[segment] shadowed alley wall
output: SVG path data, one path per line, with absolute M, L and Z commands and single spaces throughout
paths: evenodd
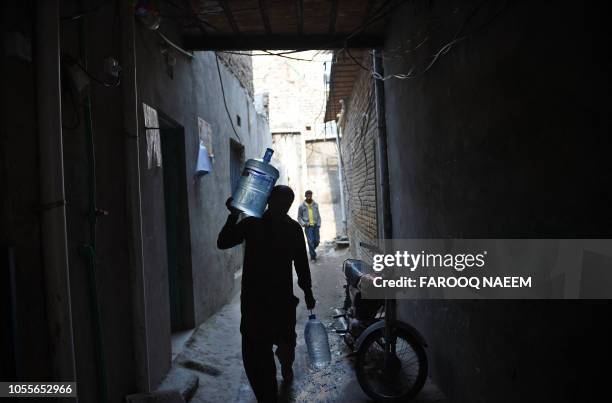
M 41 379 L 51 379 L 50 367 L 39 364 L 49 361 L 52 353 L 49 345 L 46 307 L 41 250 L 40 207 L 37 123 L 36 118 L 36 94 L 35 71 L 31 51 L 21 54 L 9 51 L 12 41 L 32 41 L 34 30 L 30 4 L 15 0 L 2 2 L 0 6 L 0 34 L 4 40 L 0 60 L 0 244 L 2 251 L 0 282 L 3 295 L 2 324 L 2 342 L 7 343 L 12 338 L 12 345 L 2 343 L 0 371 L 3 380 L 14 380 L 35 381 Z M 10 268 L 7 253 L 12 255 L 15 288 L 11 284 L 9 272 Z M 12 292 L 17 304 L 3 305 L 10 301 L 9 296 Z M 18 362 L 16 366 L 11 358 Z
M 63 18 L 60 27 L 62 73 L 63 146 L 71 301 L 77 379 L 80 401 L 100 401 L 105 378 L 108 401 L 122 401 L 126 395 L 145 388 L 144 381 L 154 389 L 170 367 L 171 332 L 164 187 L 164 165 L 147 167 L 147 134 L 144 126 L 143 103 L 157 110 L 162 128 L 174 126 L 181 137 L 179 148 L 184 148 L 184 156 L 178 169 L 189 209 L 186 244 L 188 268 L 183 277 L 186 316 L 182 327 L 198 326 L 228 300 L 234 283 L 234 271 L 241 266 L 241 249 L 218 251 L 215 239 L 226 218 L 225 199 L 231 195 L 229 154 L 231 138 L 243 147 L 244 159 L 261 157 L 271 141 L 268 123 L 253 107 L 251 58 L 224 56 L 219 64 L 230 116 L 226 113 L 214 52 L 197 52 L 192 60 L 168 46 L 156 33 L 144 27 L 134 15 L 132 3 L 84 1 L 80 9 L 77 1 L 60 2 L 61 17 L 79 16 L 82 10 L 92 10 L 77 18 Z M 5 244 L 12 246 L 16 272 L 16 319 L 19 342 L 19 380 L 52 380 L 45 308 L 45 296 L 39 238 L 38 151 L 37 125 L 46 124 L 36 120 L 35 70 L 46 68 L 29 57 L 2 48 L 2 123 L 0 179 L 2 183 L 1 238 L 4 270 Z M 128 147 L 138 142 L 142 219 L 142 240 L 144 259 L 144 325 L 135 331 L 133 275 L 136 270 L 129 261 L 131 218 L 128 208 Z M 34 45 L 32 23 L 36 2 L 8 2 L 2 5 L 2 43 Z M 210 124 L 214 157 L 212 172 L 200 178 L 194 176 L 199 144 L 198 117 Z M 101 85 L 90 77 L 88 86 L 76 89 L 73 78 L 84 68 L 95 79 L 109 83 L 115 80 L 105 75 L 103 59 L 109 56 L 117 57 L 124 68 L 120 86 Z M 123 96 L 133 90 L 136 96 L 137 116 L 126 116 Z M 181 40 L 172 19 L 163 20 L 160 30 L 179 44 Z M 130 70 L 122 48 L 135 49 L 136 71 Z M 130 117 L 139 121 L 139 133 L 130 134 L 125 128 Z M 147 334 L 148 345 L 140 344 L 135 333 Z M 147 363 L 138 361 L 138 349 L 145 350 Z M 120 29 L 134 23 L 134 37 Z M 125 22 L 116 5 L 128 10 Z M 25 39 L 17 39 L 6 32 L 20 32 Z M 68 64 L 78 58 L 81 68 Z M 97 309 L 100 315 L 99 330 L 95 318 Z M 138 379 L 146 369 L 148 380 Z M 93 198 L 97 213 L 89 208 Z M 89 225 L 96 218 L 95 232 Z M 87 125 L 91 121 L 91 139 Z M 95 237 L 95 255 L 91 252 Z M 10 327 L 1 336 L 13 331 Z
M 609 139 L 609 62 L 600 50 L 609 47 L 601 11 L 576 2 L 498 2 L 418 1 L 405 5 L 392 19 L 386 34 L 384 67 L 387 74 L 423 71 L 435 53 L 457 35 L 472 33 L 440 57 L 427 73 L 414 79 L 385 81 L 385 91 L 391 199 L 394 238 L 609 237 L 611 233 Z M 585 401 L 592 390 L 583 381 L 598 371 L 607 350 L 599 324 L 610 302 L 588 301 L 402 301 L 400 315 L 423 332 L 430 345 L 431 375 L 453 402 Z

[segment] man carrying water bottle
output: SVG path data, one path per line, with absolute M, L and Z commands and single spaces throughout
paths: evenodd
M 276 354 L 281 364 L 281 373 L 284 381 L 290 382 L 293 377 L 292 367 L 296 343 L 296 307 L 300 301 L 293 294 L 293 280 L 292 265 L 297 273 L 299 287 L 303 290 L 307 309 L 313 310 L 316 302 L 312 293 L 310 272 L 304 239 L 300 225 L 289 217 L 287 213 L 294 199 L 294 194 L 290 187 L 278 185 L 273 188 L 268 201 L 268 208 L 261 218 L 248 217 L 238 222 L 240 212 L 231 206 L 231 197 L 227 200 L 226 205 L 230 213 L 226 223 L 218 236 L 217 244 L 220 249 L 227 249 L 245 242 L 241 295 L 241 324 L 243 364 L 250 384 L 259 402 L 277 402 L 277 391 L 276 368 L 272 346 L 277 345 Z
M 310 189 L 305 192 L 305 199 L 298 209 L 298 221 L 303 228 L 307 239 L 310 256 L 312 261 L 316 261 L 317 256 L 316 249 L 318 247 L 320 239 L 319 233 L 319 229 L 321 225 L 321 218 L 319 212 L 318 205 L 312 198 L 313 193 Z

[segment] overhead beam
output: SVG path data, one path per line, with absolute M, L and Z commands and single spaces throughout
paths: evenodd
M 300 37 L 303 33 L 303 0 L 296 0 L 296 4 L 297 24 L 297 32 Z
M 356 81 L 354 77 L 353 79 L 352 77 L 350 78 L 345 78 L 341 80 L 337 79 L 333 80 L 332 81 L 334 85 L 346 84 L 350 84 L 352 85 Z
M 206 35 L 207 33 L 205 26 L 205 23 L 197 16 L 197 12 L 193 7 L 192 3 L 188 0 L 183 0 L 183 2 L 187 8 L 187 12 L 190 17 L 196 24 L 198 28 L 203 35 Z
M 331 37 L 327 35 L 253 35 L 249 36 L 247 41 L 245 36 L 223 35 L 210 35 L 205 36 L 195 34 L 183 35 L 183 44 L 186 49 L 191 50 L 271 50 L 275 49 L 282 50 L 290 49 L 301 50 L 326 50 L 343 48 L 344 44 L 344 38 L 339 36 Z M 383 36 L 373 36 L 359 35 L 350 40 L 350 47 L 356 49 L 369 49 L 383 47 Z
M 366 24 L 370 18 L 370 16 L 372 13 L 375 0 L 368 0 L 364 17 L 362 21 L 362 25 Z
M 339 74 L 347 73 L 351 73 L 357 71 L 360 67 L 355 64 L 347 66 L 341 66 L 337 67 L 335 66 L 332 68 L 331 77 L 332 78 Z
M 220 4 L 222 8 L 230 26 L 232 30 L 235 34 L 240 34 L 239 30 L 232 13 L 227 0 L 220 0 Z
M 330 21 L 328 33 L 331 36 L 335 35 L 335 29 L 337 17 L 337 12 L 338 4 L 337 0 L 333 0 L 331 1 L 330 12 Z
M 266 0 L 259 0 L 259 6 L 260 12 L 265 29 L 267 35 L 271 35 L 271 27 L 269 19 L 267 7 L 266 2 Z
M 335 86 L 334 84 L 334 94 L 338 93 L 345 90 L 349 92 L 350 94 L 350 89 L 351 91 L 354 86 L 354 82 L 352 83 L 339 85 Z
M 351 63 L 334 64 L 332 67 L 331 75 L 334 76 L 334 74 L 344 72 L 357 70 L 360 66 L 356 65 L 352 60 Z M 357 55 L 359 56 L 355 56 L 355 57 L 359 57 L 362 55 Z

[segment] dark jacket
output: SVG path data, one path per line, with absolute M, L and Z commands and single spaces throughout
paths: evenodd
M 229 216 L 218 237 L 217 244 L 220 249 L 227 249 L 245 242 L 241 295 L 241 330 L 243 334 L 249 331 L 263 331 L 262 327 L 271 327 L 288 322 L 292 316 L 295 323 L 295 308 L 299 301 L 293 294 L 293 264 L 297 274 L 299 287 L 305 291 L 311 289 L 311 279 L 303 232 L 299 224 L 286 215 L 278 216 L 265 212 L 262 218 L 248 217 L 237 223 L 238 217 L 233 215 Z

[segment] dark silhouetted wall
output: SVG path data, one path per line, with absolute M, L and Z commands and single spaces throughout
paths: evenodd
M 609 137 L 609 65 L 604 50 L 609 47 L 603 11 L 577 2 L 515 2 L 441 1 L 417 1 L 404 5 L 393 17 L 386 33 L 384 74 L 406 73 L 414 66 L 415 79 L 385 81 L 385 92 L 393 230 L 394 238 L 498 238 L 529 237 L 539 238 L 606 237 L 611 236 L 611 179 Z M 594 391 L 583 382 L 600 370 L 598 359 L 610 351 L 604 342 L 602 318 L 610 313 L 608 301 L 402 301 L 399 314 L 423 332 L 430 345 L 431 375 L 452 402 L 587 401 L 586 396 Z M 467 38 L 453 45 L 425 74 L 420 75 L 443 45 L 467 34 Z

